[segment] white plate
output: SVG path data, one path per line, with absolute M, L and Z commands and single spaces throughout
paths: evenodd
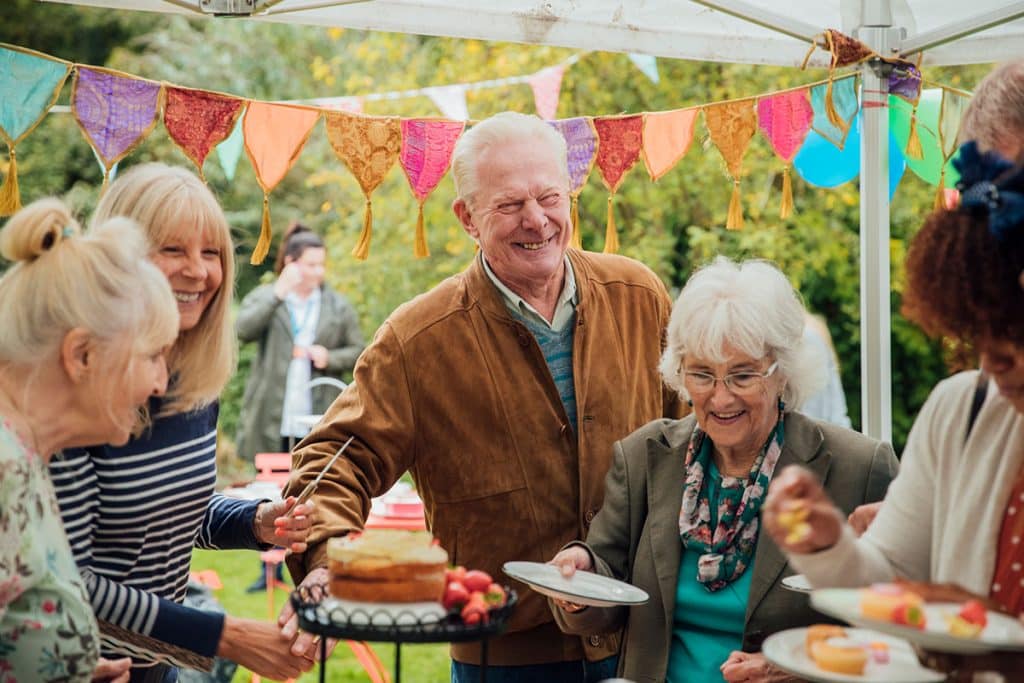
M 804 593 L 810 593 L 813 589 L 810 583 L 804 575 L 800 574 L 796 574 L 783 578 L 781 582 L 782 586 L 787 589 L 795 592 Z
M 949 634 L 944 616 L 955 616 L 963 605 L 959 603 L 941 602 L 927 603 L 923 606 L 927 624 L 924 630 L 863 617 L 860 608 L 860 589 L 822 589 L 811 592 L 811 606 L 816 610 L 849 623 L 896 636 L 928 650 L 954 654 L 981 654 L 997 650 L 1024 651 L 1024 625 L 1012 617 L 993 611 L 987 611 L 988 624 L 977 639 L 960 638 Z
M 334 622 L 343 622 L 353 625 L 371 625 L 386 626 L 436 623 L 446 616 L 446 612 L 440 602 L 392 603 L 374 603 L 345 600 L 329 596 L 318 605 L 316 615 L 317 620 L 327 624 Z
M 649 595 L 641 589 L 627 583 L 586 571 L 577 571 L 569 580 L 562 576 L 560 570 L 555 566 L 543 563 L 516 561 L 503 564 L 503 571 L 512 578 L 523 582 L 538 592 L 551 597 L 565 600 L 579 604 L 602 607 L 610 606 L 643 604 L 649 599 Z
M 806 628 L 795 628 L 773 634 L 764 641 L 762 650 L 767 659 L 780 668 L 803 679 L 812 681 L 854 683 L 866 682 L 877 683 L 928 683 L 945 681 L 945 675 L 921 666 L 912 648 L 906 641 L 871 630 L 854 628 L 846 629 L 849 638 L 867 643 L 874 642 L 885 642 L 889 647 L 890 662 L 882 664 L 869 659 L 862 676 L 829 672 L 819 668 L 807 654 L 805 648 Z

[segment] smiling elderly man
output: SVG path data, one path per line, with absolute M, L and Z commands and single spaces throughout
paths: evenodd
M 572 230 L 565 140 L 555 129 L 536 117 L 507 112 L 478 123 L 459 140 L 452 159 L 457 196 L 452 209 L 481 250 L 466 270 L 395 310 L 356 364 L 354 383 L 337 399 L 318 428 L 298 446 L 287 494 L 296 495 L 350 435 L 356 438 L 314 494 L 319 520 L 308 538 L 309 551 L 289 561 L 294 575 L 308 583 L 326 580 L 326 539 L 363 528 L 372 497 L 385 493 L 407 469 L 424 501 L 428 526 L 455 563 L 501 576 L 502 563 L 511 560 L 545 561 L 572 539 L 582 538 L 601 503 L 613 442 L 653 419 L 680 414 L 679 400 L 663 387 L 657 368 L 671 303 L 663 284 L 646 266 L 627 258 L 568 249 Z M 615 638 L 582 638 L 561 634 L 543 597 L 519 585 L 520 600 L 506 633 L 489 643 L 489 681 L 591 681 L 614 675 Z M 452 645 L 452 681 L 476 680 L 481 648 L 476 642 Z

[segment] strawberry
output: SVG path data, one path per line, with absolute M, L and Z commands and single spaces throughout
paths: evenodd
M 446 570 L 446 582 L 456 581 L 461 582 L 463 581 L 467 572 L 466 567 L 459 565 L 451 567 Z
M 443 597 L 442 603 L 446 610 L 450 610 L 454 608 L 460 609 L 468 602 L 470 594 L 464 585 L 458 581 L 450 581 L 446 586 Z
M 893 623 L 904 625 L 923 630 L 925 626 L 925 615 L 920 606 L 906 603 L 897 607 L 893 610 L 892 619 Z
M 473 592 L 461 612 L 461 617 L 464 623 L 468 625 L 472 625 L 483 622 L 485 625 L 488 621 L 488 610 L 482 593 L 477 592 Z
M 500 585 L 496 583 L 492 583 L 488 588 L 484 595 L 484 600 L 492 610 L 503 607 L 506 604 L 507 598 L 504 588 Z
M 479 591 L 485 593 L 493 581 L 490 575 L 485 572 L 478 570 L 472 570 L 467 572 L 462 582 L 470 592 Z
M 957 615 L 967 622 L 984 628 L 987 624 L 987 611 L 983 603 L 977 600 L 967 600 Z

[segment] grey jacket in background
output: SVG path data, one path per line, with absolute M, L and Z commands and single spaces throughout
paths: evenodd
M 281 442 L 280 432 L 287 372 L 294 344 L 290 318 L 285 303 L 276 297 L 272 285 L 268 284 L 256 288 L 245 297 L 241 304 L 236 322 L 237 336 L 242 343 L 258 341 L 257 353 L 252 362 L 244 396 L 237 441 L 238 454 L 245 460 L 252 461 L 255 453 L 279 451 Z M 328 287 L 322 285 L 320 310 L 313 344 L 324 346 L 328 351 L 328 365 L 323 371 L 312 367 L 311 379 L 327 376 L 341 379 L 354 368 L 355 363 L 365 344 L 355 310 L 345 298 Z M 337 396 L 337 390 L 329 385 L 313 388 L 313 409 L 315 413 L 324 413 Z

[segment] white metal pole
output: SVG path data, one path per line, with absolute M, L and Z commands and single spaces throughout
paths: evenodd
M 871 437 L 892 442 L 891 397 L 890 255 L 889 250 L 890 233 L 888 179 L 888 148 L 889 135 L 888 112 L 888 79 L 880 64 L 865 63 L 863 70 L 861 97 L 862 117 L 860 189 L 861 398 L 862 412 L 862 431 Z M 891 48 L 899 42 L 892 25 L 889 0 L 865 0 L 858 38 L 883 56 L 889 56 Z

